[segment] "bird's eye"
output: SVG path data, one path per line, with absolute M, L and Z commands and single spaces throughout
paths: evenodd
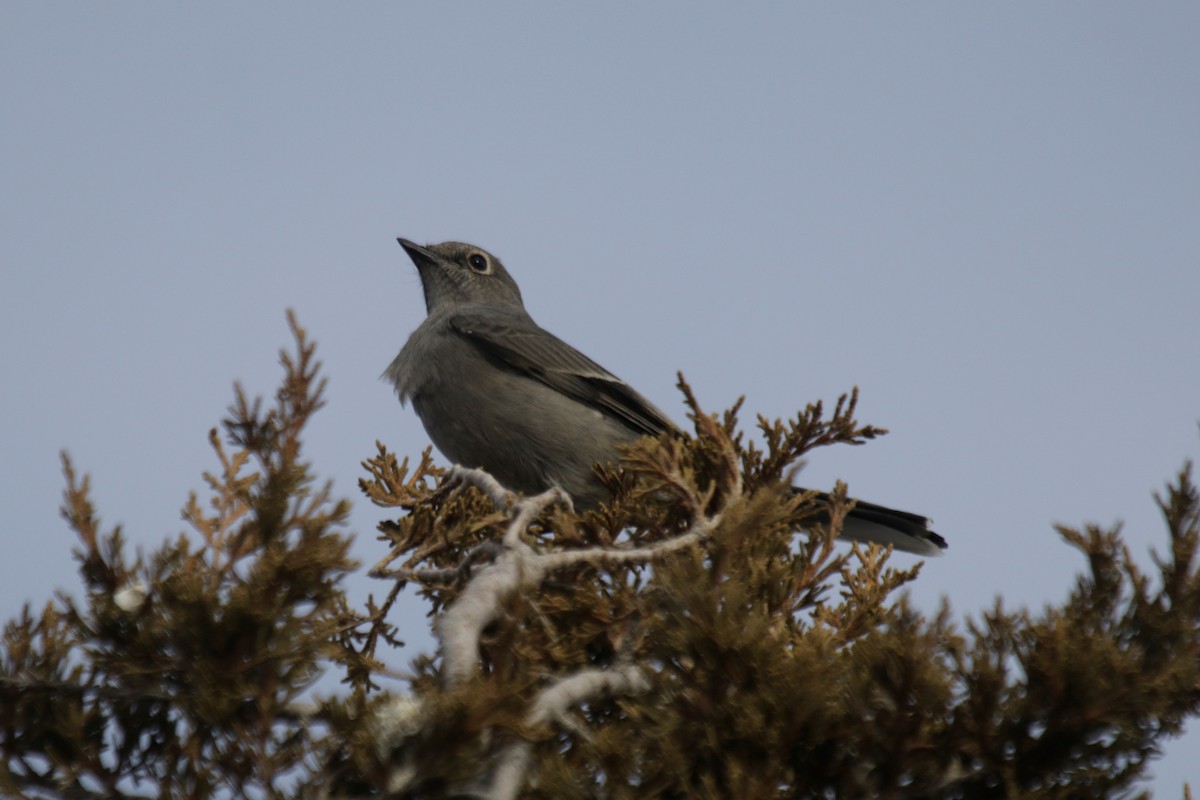
M 490 269 L 490 265 L 487 257 L 480 253 L 473 253 L 468 258 L 468 264 L 473 270 L 479 273 L 487 273 Z

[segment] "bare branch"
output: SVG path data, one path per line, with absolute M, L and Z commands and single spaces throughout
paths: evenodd
M 630 664 L 613 669 L 591 669 L 578 672 L 560 679 L 538 693 L 526 716 L 526 723 L 532 727 L 539 727 L 556 722 L 570 728 L 574 727 L 567 719 L 568 710 L 605 695 L 632 694 L 647 690 L 650 684 L 641 668 Z M 526 780 L 526 773 L 533 747 L 530 741 L 522 739 L 514 742 L 498 754 L 490 785 L 483 796 L 492 800 L 510 800 L 517 797 Z

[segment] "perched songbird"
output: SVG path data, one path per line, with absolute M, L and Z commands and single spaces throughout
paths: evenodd
M 537 325 L 525 309 L 517 284 L 496 257 L 470 244 L 450 242 L 422 247 L 401 237 L 399 241 L 418 268 L 429 316 L 413 333 L 385 373 L 403 402 L 411 402 L 435 446 L 450 460 L 462 466 L 482 468 L 508 488 L 532 495 L 557 485 L 570 494 L 577 508 L 589 508 L 610 497 L 593 472 L 595 463 L 618 461 L 618 448 L 645 436 L 679 431 L 671 420 L 638 392 L 585 355 Z M 929 529 L 929 519 L 857 500 L 844 522 L 842 538 L 893 545 L 898 549 L 923 555 L 940 555 L 946 547 L 944 539 Z

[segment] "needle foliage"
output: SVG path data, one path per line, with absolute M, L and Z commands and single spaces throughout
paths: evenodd
M 75 535 L 81 585 L 7 621 L 0 644 L 0 795 L 25 798 L 175 797 L 808 798 L 1130 798 L 1162 744 L 1200 709 L 1200 496 L 1186 464 L 1157 496 L 1166 535 L 1147 566 L 1133 559 L 1118 529 L 1059 527 L 1062 543 L 1080 553 L 1080 574 L 1063 580 L 1062 602 L 1037 611 L 993 607 L 958 617 L 947 602 L 932 618 L 909 606 L 903 587 L 920 578 L 920 564 L 892 565 L 889 551 L 834 543 L 849 502 L 841 485 L 827 504 L 786 490 L 798 463 L 815 448 L 866 442 L 885 431 L 856 422 L 854 393 L 827 409 L 814 403 L 788 421 L 758 420 L 753 440 L 739 425 L 739 410 L 706 414 L 681 378 L 694 432 L 686 438 L 643 441 L 601 472 L 615 500 L 580 516 L 558 492 L 523 500 L 478 472 L 438 468 L 428 450 L 412 463 L 380 444 L 364 463 L 363 494 L 385 514 L 376 540 L 357 544 L 381 593 L 357 609 L 345 598 L 351 560 L 347 499 L 335 498 L 302 455 L 304 428 L 324 399 L 313 343 L 289 315 L 295 343 L 282 357 L 284 379 L 269 406 L 237 389 L 221 431 L 210 435 L 218 466 L 183 507 L 190 530 L 148 552 L 130 553 L 120 528 L 104 530 L 83 477 L 64 454 L 64 519 Z M 439 645 L 436 653 L 405 654 L 399 620 L 396 601 L 406 589 L 422 602 Z

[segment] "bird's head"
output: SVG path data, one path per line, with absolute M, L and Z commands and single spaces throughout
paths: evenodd
M 523 303 L 518 286 L 497 258 L 481 248 L 465 243 L 451 242 L 422 246 L 403 238 L 397 240 L 416 265 L 421 279 L 428 313 L 457 306 L 481 304 L 523 308 Z

